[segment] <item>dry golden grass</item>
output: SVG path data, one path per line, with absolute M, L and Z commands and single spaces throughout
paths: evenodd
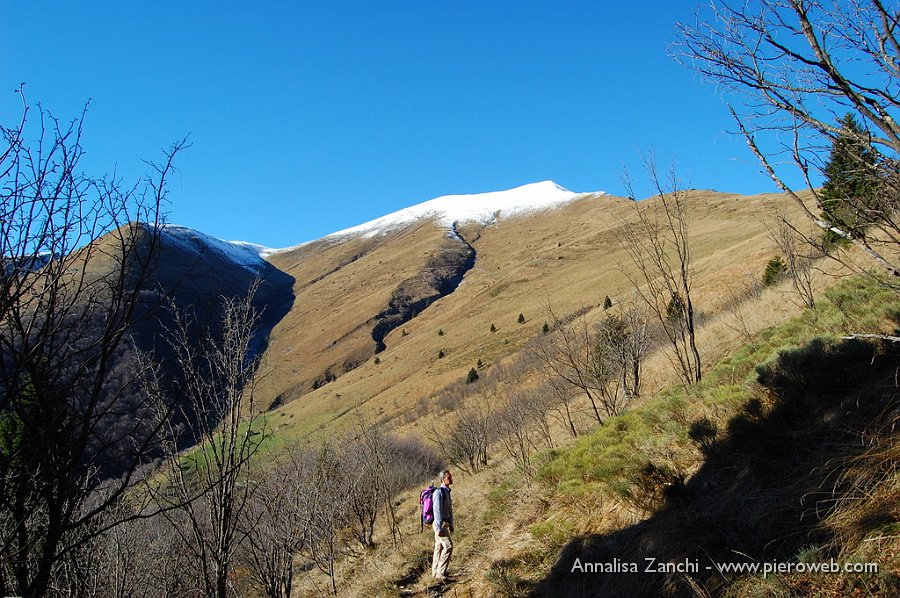
M 296 278 L 294 308 L 274 330 L 264 365 L 272 373 L 260 386 L 263 400 L 285 399 L 282 433 L 298 437 L 324 435 L 340 427 L 343 416 L 360 411 L 368 421 L 388 421 L 410 431 L 422 430 L 426 421 L 404 422 L 402 416 L 422 399 L 462 376 L 480 360 L 487 366 L 515 352 L 542 328 L 548 304 L 560 315 L 586 307 L 598 307 L 607 294 L 617 304 L 630 298 L 629 261 L 618 240 L 617 229 L 635 218 L 634 205 L 628 199 L 592 194 L 564 207 L 525 218 L 506 220 L 479 230 L 463 227 L 462 232 L 477 250 L 477 261 L 456 291 L 432 304 L 422 313 L 388 335 L 376 366 L 370 330 L 372 318 L 386 305 L 392 291 L 402 281 L 416 274 L 444 239 L 445 232 L 428 222 L 375 239 L 353 239 L 342 243 L 318 242 L 272 258 L 274 264 Z M 759 276 L 774 251 L 763 223 L 785 199 L 782 195 L 739 196 L 696 190 L 690 194 L 692 252 L 696 269 L 696 304 L 714 323 L 728 298 L 727 287 L 748 273 Z M 707 352 L 717 353 L 733 344 L 740 335 L 723 324 L 702 328 L 701 339 Z M 755 329 L 796 312 L 790 301 L 778 301 L 770 313 L 748 310 L 749 325 Z M 309 383 L 329 369 L 339 374 L 345 362 L 363 363 L 313 392 Z M 526 324 L 516 323 L 520 312 L 526 316 Z

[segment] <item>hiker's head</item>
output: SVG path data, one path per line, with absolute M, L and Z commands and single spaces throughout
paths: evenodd
M 439 476 L 441 483 L 449 486 L 453 481 L 452 475 L 450 471 L 445 469 L 440 472 Z

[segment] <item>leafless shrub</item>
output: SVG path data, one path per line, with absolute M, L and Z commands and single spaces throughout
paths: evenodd
M 542 365 L 545 370 L 545 376 L 560 393 L 571 393 L 574 389 L 585 394 L 597 423 L 602 424 L 603 420 L 599 405 L 601 392 L 593 365 L 593 336 L 584 318 L 571 319 L 567 321 L 558 317 L 551 307 L 547 305 L 546 310 L 551 323 L 552 333 L 537 336 L 526 347 Z
M 343 533 L 349 523 L 349 504 L 356 496 L 347 488 L 358 487 L 344 475 L 344 463 L 336 449 L 326 445 L 306 457 L 311 459 L 308 471 L 311 473 L 301 481 L 301 499 L 306 518 L 305 523 L 309 534 L 303 552 L 317 568 L 329 576 L 332 594 L 338 596 L 337 578 L 335 566 L 339 557 L 343 554 L 347 541 Z
M 747 301 L 753 299 L 759 299 L 762 294 L 763 286 L 759 274 L 746 269 L 738 278 L 726 284 L 725 289 L 727 296 L 724 306 L 724 310 L 729 316 L 722 321 L 726 326 L 742 336 L 748 342 L 752 340 L 752 332 L 747 320 L 747 315 L 745 311 Z
M 481 405 L 472 405 L 459 410 L 456 420 L 453 424 L 430 430 L 431 435 L 448 461 L 458 468 L 467 473 L 475 473 L 487 465 L 489 460 L 488 448 L 494 437 L 494 421 L 492 408 Z
M 812 241 L 792 224 L 785 210 L 779 210 L 775 216 L 774 222 L 767 223 L 768 234 L 778 248 L 783 257 L 793 288 L 804 306 L 811 308 L 815 307 L 815 299 L 813 285 L 813 268 L 816 259 L 824 256 L 824 252 Z
M 236 549 L 242 538 L 240 526 L 241 516 L 251 503 L 251 486 L 248 476 L 251 459 L 256 453 L 264 436 L 264 420 L 260 418 L 254 400 L 257 359 L 252 347 L 258 316 L 252 305 L 255 284 L 246 297 L 238 299 L 222 298 L 222 338 L 214 338 L 208 332 L 198 346 L 190 329 L 197 324 L 176 310 L 177 329 L 171 332 L 171 343 L 183 374 L 182 380 L 175 383 L 188 412 L 184 413 L 188 438 L 172 438 L 171 456 L 167 461 L 167 484 L 157 496 L 161 505 L 178 510 L 188 523 L 185 539 L 200 575 L 204 595 L 211 597 L 224 598 L 229 592 L 229 580 Z M 183 456 L 175 450 L 179 439 L 197 447 Z
M 110 513 L 110 520 L 123 520 L 96 536 L 60 561 L 53 576 L 52 593 L 60 595 L 124 598 L 151 598 L 162 595 L 174 597 L 196 595 L 195 577 L 191 573 L 188 554 L 175 527 L 159 513 L 135 513 L 129 510 L 124 513 Z M 116 508 L 127 509 L 131 507 L 122 505 Z
M 633 202 L 637 219 L 636 223 L 626 225 L 621 229 L 620 242 L 638 273 L 623 267 L 626 275 L 630 278 L 635 290 L 659 321 L 672 349 L 673 360 L 685 386 L 701 380 L 702 374 L 700 354 L 696 344 L 696 317 L 692 294 L 693 274 L 689 237 L 687 195 L 673 168 L 664 177 L 658 171 L 653 154 L 644 159 L 646 170 L 656 194 L 653 199 Z M 631 197 L 635 197 L 630 181 L 626 179 L 625 183 Z
M 576 395 L 575 389 L 563 380 L 552 377 L 545 377 L 545 379 L 536 391 L 550 400 L 550 412 L 555 414 L 575 439 L 579 434 L 575 421 L 575 414 L 573 405 Z
M 293 449 L 285 452 L 273 466 L 264 472 L 254 472 L 248 480 L 253 489 L 248 506 L 239 515 L 239 530 L 244 539 L 238 550 L 237 558 L 249 571 L 251 581 L 262 589 L 268 598 L 290 598 L 295 574 L 294 557 L 303 551 L 310 537 L 307 527 L 309 518 L 303 498 L 308 484 L 310 459 L 300 451 Z
M 531 456 L 542 441 L 553 447 L 547 415 L 551 398 L 532 389 L 514 389 L 502 394 L 498 398 L 500 403 L 494 415 L 494 423 L 497 437 L 504 450 L 513 460 L 517 468 L 527 480 L 532 474 Z

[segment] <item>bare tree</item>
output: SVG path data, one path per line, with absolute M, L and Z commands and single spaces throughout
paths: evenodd
M 134 518 L 129 510 L 124 513 L 109 513 L 108 518 L 121 521 L 68 555 L 53 576 L 52 594 L 103 598 L 152 598 L 156 596 L 186 596 L 192 593 L 190 566 L 187 553 L 170 521 L 158 513 L 145 517 Z
M 309 535 L 304 552 L 317 568 L 329 576 L 331 593 L 338 596 L 336 564 L 338 559 L 344 552 L 345 544 L 342 532 L 350 522 L 349 505 L 355 498 L 353 491 L 348 491 L 348 482 L 343 470 L 344 464 L 334 448 L 326 445 L 312 455 L 312 466 L 311 473 L 303 487 L 302 499 L 307 518 L 306 523 Z
M 532 474 L 531 456 L 538 444 L 538 435 L 542 433 L 540 423 L 544 421 L 545 405 L 541 402 L 534 399 L 538 398 L 533 393 L 526 391 L 515 390 L 498 397 L 501 403 L 494 417 L 497 435 L 501 445 L 505 451 L 513 460 L 517 468 L 527 480 Z M 549 434 L 549 430 L 544 429 L 545 433 Z
M 767 224 L 768 233 L 784 258 L 784 262 L 793 287 L 803 305 L 812 309 L 815 305 L 815 299 L 813 285 L 814 261 L 824 255 L 818 248 L 816 244 L 812 242 L 792 224 L 785 210 L 780 210 L 776 213 L 774 222 Z
M 536 431 L 548 448 L 554 448 L 554 442 L 551 427 L 551 421 L 549 414 L 555 407 L 553 394 L 547 392 L 543 385 L 520 390 L 518 399 L 526 406 L 525 411 L 528 422 Z
M 85 112 L 66 125 L 41 108 L 34 116 L 23 95 L 22 121 L 13 128 L 0 127 L 3 140 L 0 149 L 0 595 L 43 596 L 54 583 L 53 574 L 92 539 L 123 520 L 110 514 L 132 517 L 136 511 L 118 510 L 117 505 L 143 480 L 137 473 L 159 448 L 160 434 L 172 408 L 170 403 L 157 410 L 140 390 L 141 368 L 130 358 L 132 325 L 152 307 L 144 303 L 159 245 L 161 205 L 166 196 L 166 182 L 185 143 L 174 144 L 150 176 L 131 186 L 116 178 L 95 178 L 81 172 L 79 164 L 84 152 L 81 143 Z
M 576 389 L 587 397 L 593 415 L 598 424 L 602 425 L 604 417 L 600 410 L 601 390 L 598 384 L 597 372 L 593 365 L 593 337 L 588 324 L 583 317 L 559 318 L 549 304 L 545 309 L 550 320 L 551 333 L 537 337 L 527 345 L 528 349 L 546 370 L 545 376 L 554 380 L 554 389 L 561 392 Z
M 625 328 L 624 347 L 620 357 L 623 368 L 623 387 L 629 400 L 639 397 L 641 393 L 643 364 L 654 343 L 650 329 L 647 311 L 633 301 L 627 304 L 621 314 Z
M 341 446 L 342 471 L 348 480 L 348 490 L 355 496 L 348 506 L 348 511 L 351 516 L 353 533 L 362 548 L 369 549 L 374 547 L 374 536 L 375 524 L 381 508 L 385 506 L 388 514 L 391 518 L 391 527 L 396 531 L 396 523 L 391 502 L 393 491 L 387 487 L 387 475 L 388 441 L 382 430 L 377 426 L 366 426 L 359 420 L 352 433 Z
M 578 429 L 575 423 L 575 415 L 573 403 L 576 396 L 576 391 L 571 385 L 556 377 L 549 370 L 543 369 L 542 374 L 543 381 L 535 391 L 548 398 L 550 412 L 555 413 L 557 418 L 575 438 L 579 437 Z
M 475 473 L 487 465 L 489 460 L 488 449 L 495 431 L 493 424 L 493 412 L 489 407 L 482 405 L 471 405 L 458 411 L 456 420 L 452 425 L 430 430 L 430 436 L 434 438 L 442 452 L 449 462 L 467 473 Z
M 494 420 L 500 444 L 516 465 L 517 469 L 527 478 L 531 476 L 531 454 L 535 448 L 535 430 L 532 425 L 530 406 L 525 396 L 515 392 L 499 397 L 500 406 L 494 415 Z
M 249 570 L 252 581 L 261 587 L 268 598 L 290 598 L 295 574 L 294 560 L 305 548 L 311 536 L 308 527 L 310 517 L 305 499 L 311 479 L 311 460 L 302 450 L 288 449 L 270 469 L 251 476 L 250 481 L 253 490 L 250 504 L 240 515 L 240 525 L 244 540 L 239 550 L 239 559 Z
M 766 173 L 819 227 L 858 246 L 891 276 L 890 286 L 900 292 L 900 268 L 894 260 L 900 234 L 897 212 L 900 186 L 900 125 L 897 121 L 900 104 L 900 34 L 898 28 L 900 5 L 894 0 L 769 0 L 733 3 L 715 0 L 704 10 L 699 11 L 694 25 L 679 25 L 680 41 L 675 49 L 678 57 L 735 99 L 729 109 L 741 132 Z M 846 145 L 852 156 L 846 163 L 868 182 L 865 193 L 825 198 L 815 181 L 825 170 L 827 151 L 842 139 L 852 141 Z M 815 214 L 791 184 L 791 173 L 800 177 L 823 213 Z M 859 118 L 859 127 L 848 126 L 848 115 Z M 853 213 L 852 221 L 844 221 L 838 214 Z M 835 201 L 844 203 L 840 210 L 828 209 Z
M 600 401 L 607 416 L 619 415 L 627 402 L 640 395 L 641 377 L 643 361 L 650 347 L 650 338 L 647 319 L 644 312 L 632 304 L 623 310 L 622 315 L 608 314 L 597 324 L 591 366 L 592 373 L 600 392 Z
M 255 284 L 244 298 L 221 298 L 221 338 L 215 338 L 208 330 L 198 346 L 190 329 L 196 325 L 189 316 L 176 311 L 176 325 L 171 341 L 184 377 L 174 384 L 185 410 L 183 418 L 189 433 L 173 438 L 168 465 L 168 480 L 158 498 L 165 507 L 177 507 L 189 524 L 186 529 L 178 528 L 194 555 L 205 595 L 220 598 L 228 595 L 228 582 L 236 549 L 242 538 L 240 523 L 242 514 L 250 505 L 252 485 L 248 476 L 251 459 L 257 452 L 264 437 L 265 427 L 264 419 L 260 418 L 254 398 L 258 358 L 253 348 L 258 316 L 251 302 L 256 289 Z M 184 454 L 177 453 L 177 441 L 197 447 Z
M 725 284 L 725 289 L 727 296 L 724 308 L 730 317 L 723 319 L 723 323 L 732 330 L 742 335 L 747 342 L 751 341 L 753 336 L 745 313 L 746 303 L 749 299 L 758 299 L 762 293 L 763 285 L 758 273 L 746 269 L 741 275 Z
M 636 291 L 660 322 L 672 349 L 673 360 L 684 384 L 689 385 L 702 379 L 701 357 L 696 343 L 695 309 L 692 293 L 693 276 L 688 225 L 687 193 L 677 177 L 674 168 L 669 170 L 664 180 L 657 168 L 653 154 L 645 158 L 645 167 L 656 193 L 655 197 L 642 202 L 634 201 L 636 222 L 627 224 L 621 229 L 620 241 L 637 272 L 624 268 Z M 626 178 L 625 183 L 631 197 L 636 197 L 630 181 Z

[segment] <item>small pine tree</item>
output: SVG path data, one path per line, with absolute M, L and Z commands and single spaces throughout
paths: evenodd
M 497 329 L 494 323 L 492 323 L 490 327 L 490 332 L 492 333 L 496 332 Z
M 483 363 L 481 359 L 478 359 L 476 365 L 476 367 L 480 369 L 481 368 L 483 367 Z
M 479 375 L 474 367 L 469 370 L 467 375 L 466 384 L 471 384 L 475 382 L 479 379 Z
M 767 287 L 775 284 L 787 271 L 787 267 L 780 256 L 776 256 L 767 263 L 763 276 L 763 285 Z
M 380 359 L 381 358 L 376 356 L 374 360 L 374 364 L 377 365 L 379 365 L 381 361 Z
M 406 337 L 409 334 L 406 329 L 402 329 L 401 334 L 402 337 Z
M 517 322 L 520 324 L 524 324 L 526 321 L 524 314 L 520 313 L 518 317 Z
M 546 334 L 545 335 L 549 333 L 549 326 L 547 322 L 544 322 L 544 323 L 542 327 L 542 334 Z
M 444 331 L 441 329 L 439 329 L 437 333 L 439 337 L 444 335 Z
M 445 356 L 445 354 L 443 350 L 439 350 L 438 356 L 438 359 L 443 359 Z
M 613 305 L 611 298 L 607 295 L 605 298 L 602 306 L 604 310 L 606 310 L 610 309 Z
M 683 319 L 685 315 L 685 306 L 684 301 L 678 294 L 674 294 L 667 306 L 666 311 L 667 319 L 672 322 L 676 322 Z

